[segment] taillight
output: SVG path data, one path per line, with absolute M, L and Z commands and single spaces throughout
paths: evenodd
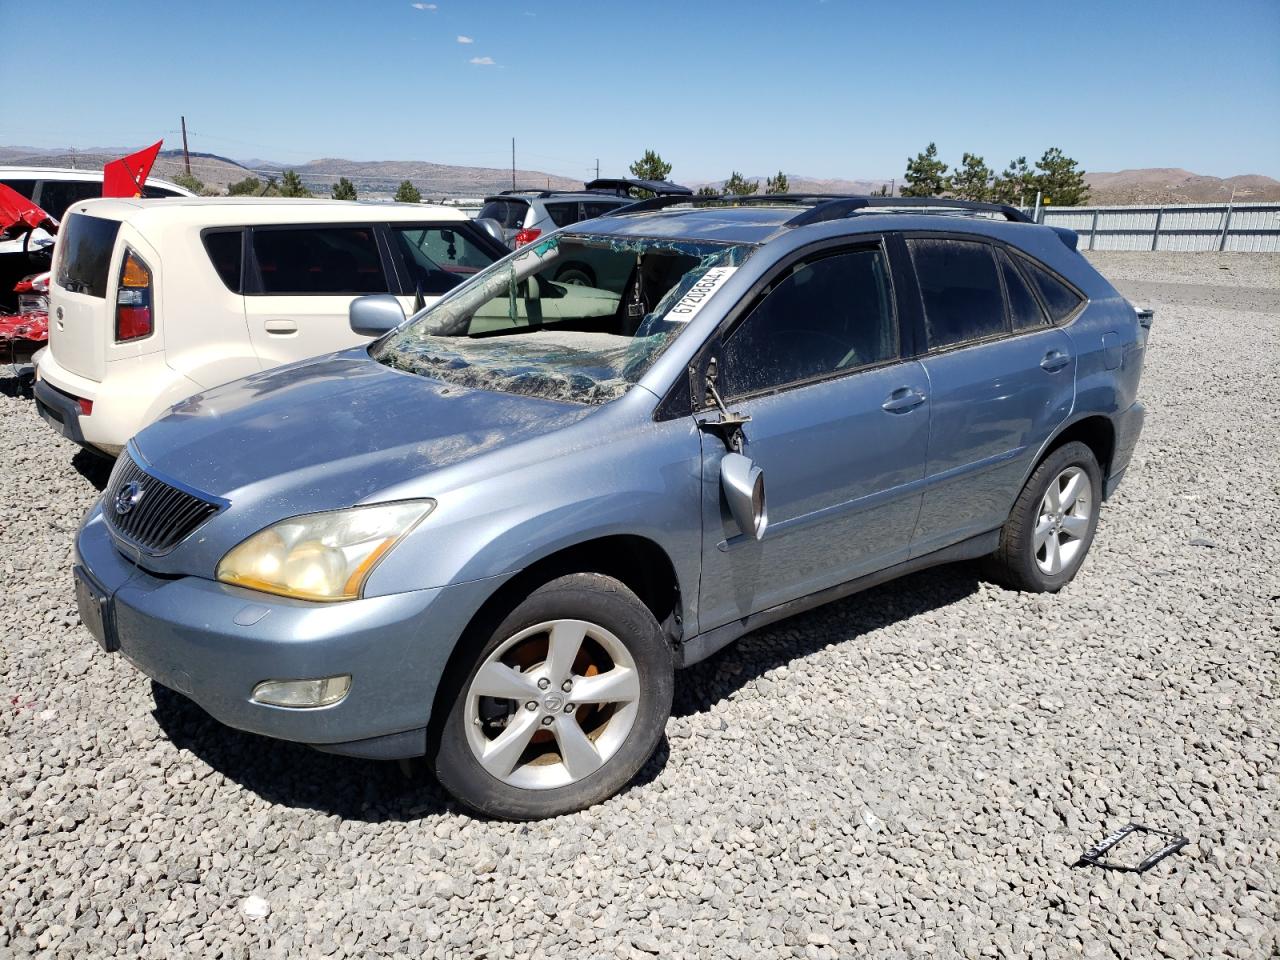
M 542 231 L 534 228 L 524 228 L 517 233 L 514 239 L 514 243 L 517 248 L 526 244 L 531 243 L 539 237 Z
M 152 313 L 152 275 L 150 270 L 136 254 L 127 248 L 118 283 L 115 329 L 115 342 L 125 342 L 149 336 L 153 332 Z

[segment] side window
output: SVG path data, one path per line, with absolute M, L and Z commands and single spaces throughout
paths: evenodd
M 162 198 L 186 196 L 168 188 L 144 184 L 143 193 L 144 198 Z
M 929 349 L 937 349 L 1002 333 L 1006 330 L 1004 305 L 992 250 L 987 244 L 949 239 L 913 239 L 908 243 L 920 287 L 926 320 L 926 331 Z
M 203 238 L 206 251 L 215 270 L 226 287 L 234 293 L 242 293 L 241 277 L 242 273 L 242 250 L 243 230 L 223 230 L 207 232 Z
M 547 213 L 557 227 L 564 227 L 579 221 L 578 202 L 564 202 L 560 203 L 550 203 L 546 204 Z
M 37 181 L 30 179 L 5 179 L 0 181 L 2 183 L 29 200 L 34 199 L 35 188 Z
M 1082 301 L 1080 296 L 1045 270 L 1035 264 L 1023 259 L 1024 266 L 1040 294 L 1054 322 L 1061 322 L 1073 313 Z
M 102 197 L 103 184 L 99 181 L 47 180 L 42 182 L 37 204 L 51 216 L 60 221 L 65 218 L 66 211 L 74 204 L 82 201 Z
M 262 293 L 270 295 L 301 294 L 367 294 L 388 292 L 389 288 L 383 269 L 373 228 L 366 226 L 352 227 L 315 227 L 280 229 L 256 229 L 253 233 L 253 253 L 261 279 Z
M 771 289 L 727 339 L 723 352 L 723 379 L 726 395 L 741 396 L 890 360 L 898 355 L 895 317 L 887 262 L 880 248 L 870 248 L 836 253 L 797 263 Z
M 602 216 L 627 204 L 625 203 L 593 201 L 588 201 L 583 203 L 583 210 L 584 214 L 583 219 L 593 219 Z
M 439 295 L 447 292 L 470 276 L 492 263 L 494 258 L 486 249 L 474 242 L 469 234 L 462 230 L 445 226 L 391 224 L 390 228 L 394 246 L 405 268 L 411 289 L 415 291 L 420 288 L 424 295 Z
M 1036 299 L 1027 284 L 1006 253 L 999 251 L 997 257 L 999 261 L 1007 292 L 1013 331 L 1021 331 L 1046 326 L 1047 320 Z

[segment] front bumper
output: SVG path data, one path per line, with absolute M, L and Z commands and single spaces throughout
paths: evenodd
M 1141 433 L 1145 419 L 1145 406 L 1136 400 L 1130 407 L 1113 418 L 1113 425 L 1115 432 L 1115 446 L 1109 471 L 1104 482 L 1104 499 L 1110 498 L 1118 487 L 1124 476 Z
M 76 559 L 109 599 L 119 651 L 147 676 L 193 700 L 213 717 L 231 727 L 279 739 L 310 744 L 331 752 L 387 758 L 421 755 L 426 750 L 426 730 L 438 684 L 457 639 L 498 581 L 487 580 L 339 603 L 321 604 L 276 597 L 196 577 L 155 577 L 119 553 L 96 507 L 77 535 Z M 315 678 L 351 674 L 351 690 L 343 700 L 328 707 L 297 709 L 258 704 L 249 698 L 255 685 L 263 680 Z

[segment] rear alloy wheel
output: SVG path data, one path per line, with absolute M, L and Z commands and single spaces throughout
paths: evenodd
M 443 785 L 461 801 L 486 814 L 511 819 L 532 819 L 570 812 L 601 801 L 622 788 L 651 756 L 669 715 L 673 683 L 671 654 L 651 613 L 624 585 L 608 577 L 581 574 L 561 578 L 533 592 L 491 635 L 455 697 L 441 734 L 435 769 Z
M 1019 496 L 1002 531 L 999 549 L 990 557 L 994 577 L 1019 589 L 1035 592 L 1055 592 L 1070 581 L 1080 568 L 1095 535 L 1101 498 L 1101 471 L 1092 450 L 1083 443 L 1071 442 L 1051 452 L 1032 474 Z

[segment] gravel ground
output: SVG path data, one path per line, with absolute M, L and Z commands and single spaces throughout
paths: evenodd
M 1143 390 L 1149 423 L 1124 486 L 1106 507 L 1092 555 L 1077 580 L 1057 596 L 1018 595 L 981 582 L 969 566 L 929 571 L 757 633 L 681 676 L 665 744 L 635 786 L 597 809 L 549 822 L 519 825 L 478 821 L 456 809 L 426 777 L 408 778 L 396 766 L 336 758 L 230 731 L 96 647 L 77 622 L 69 572 L 71 535 L 104 473 L 38 422 L 27 400 L 0 394 L 0 447 L 8 458 L 0 488 L 1 649 L 0 956 L 259 957 L 846 957 L 1276 957 L 1280 819 L 1277 815 L 1277 493 L 1280 313 L 1256 309 L 1256 295 L 1280 292 L 1280 256 L 1097 255 L 1122 287 L 1137 281 L 1158 309 Z M 1141 876 L 1071 865 L 1082 849 L 1131 820 L 1187 833 L 1191 845 Z

